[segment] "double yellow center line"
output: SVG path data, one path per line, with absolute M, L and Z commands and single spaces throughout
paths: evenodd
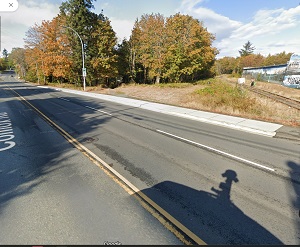
M 162 208 L 151 199 L 142 192 L 130 182 L 123 176 L 111 167 L 104 161 L 99 157 L 83 145 L 58 125 L 54 122 L 22 96 L 13 89 L 9 88 L 14 94 L 16 94 L 23 103 L 32 109 L 37 113 L 51 126 L 55 129 L 70 143 L 86 156 L 96 165 L 100 168 L 126 191 L 131 195 L 138 199 L 142 206 L 148 211 L 156 218 L 169 230 L 178 238 L 185 244 L 190 245 L 196 244 L 199 245 L 206 245 L 206 243 L 195 234 L 177 220 L 165 210 Z

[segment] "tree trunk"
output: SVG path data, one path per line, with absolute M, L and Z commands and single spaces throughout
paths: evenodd
M 160 76 L 156 76 L 156 79 L 155 84 L 159 84 L 160 82 Z

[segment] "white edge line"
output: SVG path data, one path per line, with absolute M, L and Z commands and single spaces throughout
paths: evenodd
M 239 157 L 222 151 L 205 145 L 189 140 L 175 135 L 169 133 L 164 131 L 160 130 L 157 129 L 156 131 L 163 134 L 179 139 L 184 141 L 187 142 L 194 144 L 198 146 L 203 147 L 217 153 L 227 156 L 236 160 L 242 161 L 249 164 L 265 169 L 270 171 L 275 172 L 275 169 L 264 166 L 254 162 Z
M 110 116 L 111 116 L 113 115 L 109 113 L 101 110 L 99 110 L 95 108 L 88 106 L 84 106 L 87 108 L 100 112 L 106 114 Z
M 98 110 L 92 107 L 86 106 L 84 106 L 87 108 L 97 111 Z
M 246 131 L 252 133 L 261 135 L 269 137 L 273 137 L 277 134 L 276 133 L 275 131 L 268 131 L 260 130 L 243 126 L 241 126 L 231 123 L 222 122 L 199 117 L 189 115 L 180 113 L 172 112 L 168 112 L 168 114 L 190 119 L 202 122 L 204 122 L 212 124 L 239 130 Z
M 110 116 L 111 116 L 113 115 L 109 113 L 101 110 L 96 110 L 99 112 L 106 114 Z
M 63 98 L 58 98 L 65 101 L 70 102 L 70 100 Z

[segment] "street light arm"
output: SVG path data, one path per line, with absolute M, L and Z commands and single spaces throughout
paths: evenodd
M 77 31 L 70 27 L 66 26 L 62 26 L 62 27 L 70 29 L 77 35 L 80 40 L 82 48 L 82 52 L 83 62 L 83 69 L 85 67 L 84 60 L 84 45 L 82 39 L 78 33 Z
M 80 40 L 82 48 L 82 65 L 83 63 L 82 72 L 83 80 L 84 92 L 86 87 L 85 79 L 86 75 L 85 68 L 84 49 L 84 45 L 82 39 L 78 33 L 77 31 L 70 27 L 66 26 L 62 26 L 63 28 L 67 28 L 72 30 L 78 37 Z

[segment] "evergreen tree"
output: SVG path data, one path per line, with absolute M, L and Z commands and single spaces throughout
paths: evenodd
M 87 83 L 90 85 L 97 84 L 101 81 L 107 83 L 109 77 L 116 77 L 116 69 L 114 65 L 115 61 L 114 47 L 117 43 L 116 35 L 111 26 L 109 19 L 102 14 L 104 13 L 97 14 L 91 11 L 94 9 L 93 0 L 69 0 L 62 3 L 60 10 L 60 14 L 66 18 L 66 26 L 71 28 L 77 32 L 81 38 L 84 44 L 85 64 L 87 71 Z M 81 81 L 82 69 L 82 47 L 79 38 L 75 36 L 74 32 L 66 27 L 66 31 L 68 35 L 73 52 L 72 58 L 73 62 L 73 70 L 71 71 L 76 79 L 77 74 L 77 81 Z
M 66 26 L 72 28 L 78 33 L 82 40 L 84 45 L 85 63 L 85 67 L 87 68 L 88 78 L 91 82 L 93 71 L 91 64 L 91 59 L 96 53 L 93 47 L 95 40 L 93 40 L 92 35 L 96 28 L 97 27 L 98 15 L 92 12 L 93 7 L 93 0 L 69 0 L 62 3 L 60 7 L 60 15 L 66 19 Z M 73 75 L 73 80 L 78 82 L 82 81 L 82 46 L 80 40 L 72 30 L 66 28 L 65 32 L 66 32 L 69 38 L 71 47 L 73 51 L 72 58 L 73 66 L 71 72 Z
M 2 52 L 3 58 L 3 67 L 4 69 L 8 69 L 9 65 L 8 64 L 8 54 L 9 56 L 7 49 L 4 48 Z
M 132 76 L 132 68 L 131 55 L 130 42 L 125 39 L 124 38 L 121 44 L 118 44 L 116 51 L 117 55 L 117 67 L 119 76 L 121 76 L 124 83 L 127 83 L 134 79 L 134 76 Z
M 251 42 L 249 41 L 248 41 L 243 45 L 243 49 L 239 50 L 240 55 L 241 57 L 249 55 L 254 53 L 255 48 Z

